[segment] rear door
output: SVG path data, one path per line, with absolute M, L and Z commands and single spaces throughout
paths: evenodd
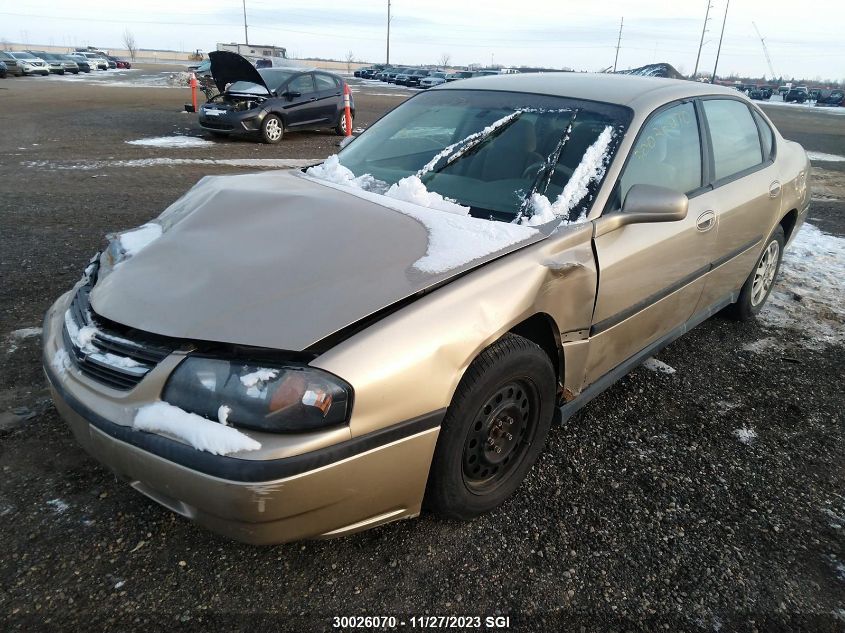
M 629 189 L 636 184 L 648 184 L 671 188 L 689 197 L 689 212 L 684 220 L 670 222 L 631 224 L 595 238 L 594 245 L 599 267 L 599 282 L 590 340 L 585 386 L 591 383 L 650 344 L 660 339 L 688 320 L 699 300 L 715 247 L 716 233 L 713 229 L 712 194 L 704 184 L 708 176 L 702 150 L 703 124 L 692 100 L 669 104 L 655 111 L 641 128 L 616 187 L 614 196 L 606 211 L 618 211 Z
M 318 101 L 312 73 L 305 73 L 292 78 L 282 91 L 281 101 L 286 120 L 286 126 L 294 128 L 315 123 L 320 120 Z M 283 93 L 291 94 L 288 99 Z
M 318 99 L 318 111 L 322 121 L 334 125 L 337 121 L 339 113 L 342 107 L 342 86 L 339 80 L 328 74 L 316 72 L 314 76 Z
M 717 233 L 716 255 L 700 303 L 700 309 L 739 291 L 757 259 L 764 238 L 780 217 L 782 189 L 774 162 L 774 135 L 768 124 L 755 110 L 742 100 L 727 98 L 707 98 L 700 101 L 710 140 L 710 155 L 713 191 L 716 197 L 713 206 L 718 226 Z

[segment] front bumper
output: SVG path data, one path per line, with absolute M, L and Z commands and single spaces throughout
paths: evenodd
M 233 134 L 254 134 L 259 132 L 263 119 L 266 114 L 263 110 L 259 109 L 248 110 L 237 112 L 228 111 L 222 114 L 211 116 L 205 114 L 203 107 L 201 107 L 198 118 L 198 122 L 203 129 L 215 132 L 219 132 Z
M 313 433 L 303 445 L 303 435 L 273 436 L 273 453 L 251 458 L 212 455 L 161 435 L 134 430 L 130 422 L 138 406 L 157 399 L 163 376 L 154 372 L 168 373 L 173 368 L 159 367 L 130 392 L 117 392 L 94 382 L 71 366 L 61 372 L 54 369 L 53 358 L 64 349 L 61 333 L 64 312 L 69 301 L 67 294 L 48 311 L 44 325 L 44 366 L 56 408 L 84 449 L 139 492 L 177 513 L 227 537 L 253 544 L 271 544 L 306 538 L 340 536 L 419 513 L 443 411 L 354 438 L 331 431 L 333 443 L 328 444 Z

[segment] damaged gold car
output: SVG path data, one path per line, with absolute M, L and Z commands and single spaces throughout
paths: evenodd
M 539 455 L 552 422 L 564 420 L 637 364 L 717 311 L 728 308 L 741 319 L 751 318 L 764 304 L 776 277 L 783 250 L 806 217 L 809 202 L 807 157 L 800 145 L 784 140 L 758 107 L 736 91 L 699 83 L 637 77 L 562 73 L 487 77 L 443 85 L 409 99 L 325 162 L 307 169 L 206 178 L 151 223 L 111 237 L 107 248 L 92 259 L 79 283 L 52 306 L 45 318 L 43 360 L 56 405 L 84 449 L 152 500 L 219 533 L 254 544 L 337 536 L 419 514 L 422 508 L 465 520 L 494 508 L 515 491 Z

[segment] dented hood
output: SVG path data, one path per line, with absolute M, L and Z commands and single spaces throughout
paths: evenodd
M 227 51 L 214 51 L 209 53 L 211 75 L 219 91 L 223 93 L 229 84 L 239 81 L 250 82 L 264 87 L 271 96 L 272 94 L 258 70 L 245 58 L 239 54 Z
M 541 231 L 525 230 L 525 239 L 462 263 L 453 259 L 451 269 L 435 271 L 439 247 L 450 256 L 445 237 L 481 231 L 513 230 L 507 225 L 412 206 L 419 219 L 377 203 L 379 196 L 362 197 L 344 189 L 323 184 L 292 170 L 243 175 L 206 177 L 158 218 L 164 233 L 132 257 L 103 272 L 90 297 L 95 313 L 119 323 L 164 336 L 300 351 L 383 308 L 542 237 Z

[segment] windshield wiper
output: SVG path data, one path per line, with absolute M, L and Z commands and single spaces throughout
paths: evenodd
M 422 179 L 425 175 L 438 173 L 455 162 L 472 153 L 484 143 L 498 136 L 523 115 L 521 110 L 518 110 L 496 121 L 482 130 L 471 135 L 447 147 L 432 158 L 432 160 L 419 170 L 416 175 Z

